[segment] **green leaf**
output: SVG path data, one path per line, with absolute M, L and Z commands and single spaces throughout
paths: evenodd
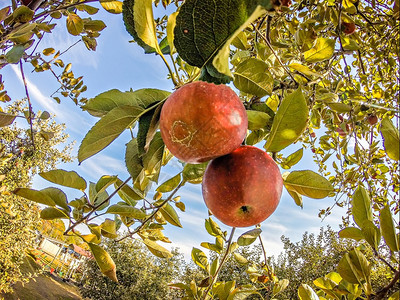
M 40 213 L 40 217 L 45 220 L 64 219 L 69 219 L 68 213 L 67 215 L 65 211 L 64 211 L 54 207 L 46 207 L 48 208 L 44 208 Z
M 158 257 L 163 258 L 170 258 L 173 256 L 171 252 L 166 249 L 155 242 L 148 239 L 144 239 L 143 242 L 147 247 L 152 254 Z
M 373 221 L 371 205 L 371 202 L 368 194 L 366 190 L 361 186 L 360 185 L 354 193 L 353 196 L 351 203 L 352 205 L 352 213 L 355 223 L 361 228 L 365 220 Z
M 322 74 L 316 72 L 312 70 L 308 67 L 299 63 L 292 63 L 288 65 L 290 68 L 299 72 L 307 76 L 311 76 L 322 77 Z
M 115 176 L 103 175 L 98 181 L 96 184 L 95 188 L 97 192 L 97 193 L 101 193 L 105 191 L 109 186 L 113 184 L 118 180 L 117 176 Z
M 84 25 L 84 29 L 96 32 L 102 31 L 105 27 L 106 29 L 106 25 L 103 21 L 99 20 L 92 20 L 88 19 L 90 20 L 85 20 Z
M 109 145 L 113 141 L 127 128 L 139 119 L 144 110 L 140 107 L 134 106 L 120 106 L 113 109 L 98 121 L 89 131 L 84 138 L 80 146 L 78 153 L 78 157 L 79 163 L 99 152 Z
M 193 184 L 197 184 L 202 182 L 203 175 L 206 169 L 209 162 L 204 162 L 206 163 L 196 164 L 185 164 L 182 175 L 184 180 L 189 182 Z
M 160 132 L 157 132 L 150 143 L 147 152 L 143 155 L 142 159 L 143 163 L 143 171 L 147 178 L 157 183 L 161 167 L 164 151 L 165 145 L 162 139 Z
M 246 110 L 248 119 L 248 129 L 251 130 L 255 130 L 263 128 L 265 128 L 269 122 L 271 118 L 267 113 L 261 111 L 251 110 Z
M 124 201 L 128 204 L 132 206 L 136 206 L 137 200 L 140 200 L 144 198 L 144 195 L 139 191 L 135 188 L 132 187 L 127 184 L 125 184 L 118 192 L 118 194 L 121 198 Z M 118 178 L 114 185 L 115 188 L 117 188 L 123 184 L 123 182 L 119 179 Z
M 234 1 L 216 0 L 205 0 L 201 1 L 191 0 L 186 0 L 180 8 L 179 13 L 176 19 L 176 25 L 174 31 L 174 44 L 181 58 L 193 66 L 203 68 L 201 78 L 201 80 L 223 83 L 229 82 L 232 76 L 228 64 L 230 44 L 237 35 L 253 21 L 263 14 L 267 10 L 272 10 L 273 6 L 271 1 L 263 0 L 259 1 L 253 0 L 238 0 Z
M 170 95 L 170 92 L 162 90 L 156 89 L 141 89 L 134 91 L 122 92 L 116 89 L 113 89 L 102 93 L 89 100 L 82 108 L 87 111 L 92 115 L 97 117 L 101 117 L 105 115 L 113 109 L 117 107 L 124 106 L 126 105 L 131 106 L 140 107 L 144 109 L 148 108 L 152 105 L 165 99 Z
M 235 252 L 233 254 L 234 258 L 236 261 L 237 262 L 242 265 L 245 265 L 249 263 L 249 261 L 244 257 L 240 254 Z
M 115 282 L 119 282 L 118 281 L 116 274 L 116 267 L 114 262 L 109 254 L 101 247 L 93 243 L 87 242 L 89 243 L 87 243 L 96 261 L 102 273 L 108 277 Z
M 309 285 L 305 284 L 301 284 L 298 290 L 298 295 L 300 300 L 319 300 L 319 298 L 317 294 L 315 292 Z
M 9 114 L 2 112 L 0 112 L 0 127 L 2 127 L 10 125 L 13 123 L 16 117 L 16 115 Z
M 211 264 L 210 270 L 210 274 L 211 276 L 215 276 L 216 272 L 217 271 L 220 264 L 219 258 L 217 257 L 216 257 Z
M 301 194 L 300 194 L 297 192 L 293 190 L 292 190 L 286 188 L 289 194 L 293 199 L 294 200 L 296 205 L 302 208 L 303 208 L 303 202 Z
M 86 181 L 74 171 L 67 171 L 60 169 L 56 170 L 52 170 L 47 172 L 38 173 L 44 179 L 56 184 L 76 189 L 83 191 L 85 191 L 85 190 L 87 186 Z
M 305 170 L 301 171 L 294 171 L 289 174 L 284 180 L 284 185 L 288 190 L 292 190 L 300 194 L 310 198 L 321 199 L 326 197 L 333 191 L 333 187 L 329 181 L 322 176 L 310 170 Z
M 107 218 L 100 226 L 100 231 L 102 236 L 112 239 L 114 239 L 118 236 L 116 232 L 116 225 L 115 221 Z
M 207 270 L 209 269 L 209 265 L 207 257 L 204 252 L 199 249 L 195 248 L 193 248 L 191 253 L 191 257 L 194 263 L 200 267 L 205 270 Z
M 359 228 L 355 227 L 347 227 L 339 231 L 339 237 L 342 238 L 348 238 L 353 239 L 357 241 L 364 239 L 363 233 L 362 232 Z
M 165 220 L 171 224 L 178 227 L 182 227 L 181 223 L 180 222 L 179 217 L 176 212 L 174 208 L 168 203 L 166 203 L 160 210 L 161 213 Z
M 259 59 L 255 58 L 249 58 L 240 63 L 236 68 L 234 72 L 234 80 L 233 82 L 236 88 L 243 92 L 260 97 L 267 95 L 271 95 L 273 86 L 273 79 L 269 71 L 268 65 L 263 61 Z
M 283 291 L 286 289 L 289 283 L 289 280 L 287 279 L 282 279 L 275 283 L 273 289 L 273 296 L 274 296 Z
M 380 243 L 381 238 L 381 234 L 379 228 L 375 226 L 373 222 L 369 220 L 365 220 L 362 225 L 361 231 L 366 241 L 376 250 L 378 250 L 378 247 Z
M 157 187 L 156 191 L 163 193 L 165 193 L 169 192 L 173 190 L 178 186 L 181 181 L 181 175 L 180 173 L 166 181 L 158 187 Z
M 384 142 L 383 142 L 385 150 L 389 158 L 393 159 L 394 160 L 400 160 L 400 145 L 399 130 L 394 126 L 392 121 L 388 118 L 383 118 L 381 124 L 380 129 Z
M 33 17 L 35 12 L 33 10 L 26 6 L 23 5 L 18 7 L 13 11 L 12 16 L 14 21 L 18 23 L 26 23 L 32 20 Z
M 66 22 L 67 29 L 69 33 L 75 36 L 79 35 L 83 30 L 84 28 L 84 23 L 83 21 L 77 14 L 73 13 L 69 13 L 67 17 Z
M 138 145 L 137 143 L 137 139 L 133 138 L 126 146 L 125 159 L 125 163 L 128 171 L 132 178 L 133 182 L 135 182 L 141 172 L 142 172 L 143 168 L 143 164 L 142 160 L 139 155 Z
M 371 265 L 369 263 L 367 259 L 360 250 L 354 249 L 344 255 L 340 261 L 337 268 L 339 274 L 347 281 L 351 283 L 355 284 L 359 283 L 360 285 L 364 281 L 368 283 L 370 278 Z
M 334 52 L 335 42 L 335 40 L 327 38 L 318 38 L 316 41 L 314 47 L 309 50 L 303 53 L 304 55 L 304 59 L 308 62 L 313 63 L 323 61 L 331 58 Z
M 396 233 L 395 225 L 393 219 L 392 214 L 388 205 L 386 205 L 381 209 L 379 217 L 380 223 L 380 227 L 381 233 L 384 238 L 387 245 L 388 245 L 392 252 L 398 252 L 399 250 L 399 242 L 397 238 Z
M 159 54 L 162 54 L 157 40 L 156 29 L 153 15 L 152 4 L 152 0 L 124 0 L 123 5 L 123 18 L 125 25 L 126 29 L 131 35 L 138 44 L 140 46 L 146 50 L 144 51 L 155 51 Z
M 217 237 L 218 236 L 222 236 L 223 234 L 223 233 L 218 224 L 210 217 L 208 218 L 210 219 L 206 219 L 205 222 L 205 227 L 208 233 L 213 236 Z
M 57 188 L 50 187 L 48 188 L 42 189 L 40 192 L 46 195 L 51 198 L 54 202 L 55 204 L 64 209 L 67 211 L 70 211 L 70 209 L 67 203 L 67 197 L 63 191 Z
M 340 113 L 344 113 L 349 112 L 353 109 L 352 108 L 351 106 L 344 103 L 342 103 L 328 102 L 327 105 L 334 111 Z
M 242 234 L 238 239 L 237 242 L 239 246 L 247 246 L 253 243 L 258 237 L 261 233 L 263 231 L 259 228 L 255 228 Z
M 170 54 L 172 55 L 176 50 L 174 44 L 174 29 L 176 25 L 176 18 L 178 14 L 178 12 L 173 12 L 175 13 L 170 14 L 168 18 L 167 25 L 167 40 L 170 47 Z
M 142 219 L 146 218 L 146 213 L 143 211 L 137 208 L 130 206 L 126 205 L 115 204 L 111 206 L 107 209 L 106 213 L 113 214 L 117 214 L 117 215 L 129 217 L 137 219 Z
M 306 127 L 309 113 L 308 105 L 300 88 L 290 94 L 287 94 L 283 99 L 281 104 L 274 118 L 270 134 L 264 147 L 267 151 L 274 152 L 278 152 L 285 148 L 298 139 Z
M 389 300 L 399 300 L 400 291 L 397 291 L 393 293 L 388 299 Z
M 32 37 L 37 26 L 37 24 L 35 23 L 27 23 L 18 28 L 17 30 L 9 34 L 8 37 L 10 40 L 18 44 L 24 44 L 28 42 Z
M 38 203 L 51 206 L 55 206 L 56 205 L 53 199 L 46 194 L 36 190 L 27 188 L 18 188 L 12 192 L 14 193 L 14 194 L 32 201 Z
M 105 10 L 110 13 L 117 14 L 123 13 L 122 12 L 123 3 L 121 1 L 113 0 L 100 0 L 100 3 Z
M 284 169 L 289 169 L 300 161 L 303 156 L 303 148 L 301 148 L 295 152 L 291 154 L 286 158 L 282 160 L 281 167 Z
M 22 45 L 16 45 L 12 48 L 6 53 L 5 58 L 8 63 L 15 64 L 19 62 L 25 52 L 25 47 Z M 2 114 L 4 114 L 3 112 Z

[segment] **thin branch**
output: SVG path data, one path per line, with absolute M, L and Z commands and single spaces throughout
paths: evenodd
M 232 228 L 229 239 L 228 238 L 226 250 L 222 259 L 217 269 L 215 274 L 212 279 L 210 284 L 207 288 L 205 292 L 203 300 L 205 300 L 208 298 L 208 294 L 215 282 L 218 277 L 219 273 L 227 258 L 230 253 L 230 248 L 233 238 L 236 227 L 232 227 Z
M 278 61 L 279 63 L 282 67 L 288 74 L 294 83 L 296 83 L 296 85 L 298 85 L 297 81 L 295 79 L 288 68 L 283 64 L 279 56 L 278 56 L 268 40 L 264 35 L 262 35 L 258 29 L 254 27 L 254 28 L 259 35 L 260 33 L 260 35 L 266 43 L 270 50 L 271 50 Z
M 33 124 L 33 119 L 32 121 L 33 115 L 33 110 L 29 94 L 28 90 L 27 83 L 24 72 L 23 67 L 22 60 L 19 61 L 20 66 L 20 70 L 24 85 L 26 95 L 28 103 L 29 115 L 29 121 L 31 138 L 33 149 L 36 150 L 35 145 L 34 139 Z
M 385 299 L 385 297 L 388 291 L 399 281 L 400 273 L 399 271 L 396 271 L 393 278 L 389 284 L 377 292 L 376 295 L 373 299 L 376 300 Z
M 132 177 L 131 176 L 122 183 L 122 184 L 116 188 L 114 192 L 110 194 L 107 198 L 97 205 L 93 207 L 93 210 L 91 211 L 85 216 L 68 228 L 64 233 L 65 236 L 79 224 L 83 223 L 86 220 L 100 207 L 112 198 L 123 186 L 127 184 L 129 180 L 131 180 Z
M 264 258 L 264 263 L 266 267 L 268 263 L 267 264 L 267 259 L 266 252 L 262 239 L 260 234 L 258 237 L 259 239 L 263 254 Z

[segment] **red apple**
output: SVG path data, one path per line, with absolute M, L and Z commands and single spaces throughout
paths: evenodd
M 370 125 L 375 125 L 378 121 L 378 119 L 376 115 L 370 114 L 372 115 L 368 115 L 367 120 Z
M 341 23 L 342 25 L 342 29 L 343 33 L 348 34 L 346 35 L 350 35 L 354 33 L 356 29 L 355 23 L 351 22 L 343 22 Z
M 205 203 L 209 210 L 213 213 L 215 217 L 228 226 L 237 227 L 246 227 L 255 225 L 260 223 L 266 219 L 274 212 L 278 205 L 282 194 L 283 181 L 278 167 L 271 157 L 265 152 L 253 146 L 241 146 L 229 154 L 212 160 L 208 166 L 203 177 L 202 190 Z
M 241 101 L 232 89 L 224 85 L 216 85 L 212 83 L 197 81 L 183 86 L 169 96 L 162 108 L 160 119 L 160 128 L 162 137 L 165 144 L 172 154 L 182 161 L 189 163 L 201 163 L 229 153 L 239 147 L 246 135 L 248 122 L 245 109 Z
M 281 5 L 285 7 L 290 7 L 292 3 L 292 1 L 290 0 L 281 0 Z

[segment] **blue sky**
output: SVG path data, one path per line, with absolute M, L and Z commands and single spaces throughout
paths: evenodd
M 83 43 L 79 43 L 61 57 L 66 62 L 71 62 L 73 71 L 76 76 L 83 75 L 88 89 L 82 96 L 90 98 L 110 89 L 117 89 L 124 91 L 131 89 L 154 88 L 172 91 L 172 82 L 166 79 L 167 71 L 161 59 L 152 54 L 145 54 L 139 46 L 128 42 L 133 39 L 125 30 L 122 20 L 122 15 L 113 15 L 100 10 L 99 14 L 93 17 L 104 20 L 108 27 L 101 32 L 96 52 L 88 51 Z M 319 200 L 304 198 L 304 209 L 298 207 L 284 189 L 280 205 L 272 216 L 262 223 L 262 236 L 268 255 L 278 255 L 283 248 L 280 238 L 283 234 L 295 242 L 299 240 L 305 231 L 317 233 L 320 227 L 328 224 L 337 230 L 344 210 L 337 208 L 322 222 L 318 216 L 319 210 L 331 206 L 334 201 L 332 197 Z M 66 131 L 70 136 L 69 141 L 76 141 L 73 153 L 76 157 L 79 145 L 84 136 L 97 120 L 73 104 L 71 100 L 61 97 L 63 104 L 58 104 L 49 97 L 58 87 L 55 79 L 49 72 L 39 73 L 31 73 L 30 65 L 25 64 L 25 74 L 29 83 L 29 90 L 35 110 L 46 110 L 56 115 L 55 121 L 66 124 Z M 179 193 L 186 206 L 186 212 L 178 212 L 183 228 L 168 225 L 165 233 L 173 244 L 162 244 L 166 248 L 177 247 L 189 258 L 192 247 L 201 248 L 200 243 L 204 241 L 213 242 L 213 238 L 204 230 L 204 219 L 209 217 L 202 198 L 200 185 L 187 184 Z M 78 166 L 77 161 L 70 164 L 59 165 L 59 168 L 76 171 L 88 181 L 96 182 L 102 175 L 118 175 L 123 180 L 129 176 L 124 165 L 125 145 L 131 137 L 127 133 L 122 135 L 107 148 Z M 64 24 L 58 24 L 51 34 L 45 36 L 38 50 L 50 47 L 63 51 L 80 39 L 67 34 Z M 25 97 L 24 90 L 17 65 L 11 65 L 0 70 L 8 93 L 12 99 Z M 312 159 L 311 152 L 306 150 L 300 163 L 290 170 L 312 169 L 316 172 L 316 166 Z M 169 167 L 163 169 L 160 178 L 160 183 L 180 172 L 180 165 L 175 159 Z M 34 188 L 39 189 L 52 185 L 37 176 L 34 181 Z M 295 144 L 284 150 L 285 156 L 301 148 L 301 144 Z M 71 190 L 67 192 L 70 201 L 78 194 Z M 235 238 L 250 228 L 245 228 L 236 230 Z M 220 224 L 222 228 L 229 231 L 230 229 Z

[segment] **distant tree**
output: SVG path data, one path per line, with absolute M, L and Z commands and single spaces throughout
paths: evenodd
M 67 137 L 63 132 L 64 127 L 55 123 L 48 114 L 40 114 L 33 119 L 33 136 L 29 127 L 25 128 L 20 122 L 10 126 L 0 127 L 0 235 L 1 239 L 0 246 L 0 291 L 6 292 L 11 290 L 11 285 L 18 281 L 28 281 L 27 275 L 20 272 L 20 267 L 23 262 L 27 250 L 33 246 L 35 235 L 32 231 L 40 225 L 39 208 L 35 203 L 14 195 L 11 192 L 18 187 L 30 187 L 34 173 L 54 169 L 57 163 L 70 160 L 69 146 L 56 147 L 65 142 Z M 17 102 L 7 108 L 8 113 L 14 115 L 22 115 L 26 109 L 21 102 Z M 35 140 L 32 144 L 32 135 Z
M 115 262 L 117 269 L 117 276 L 119 283 L 114 282 L 100 272 L 95 260 L 91 260 L 87 262 L 85 279 L 82 283 L 81 294 L 92 299 L 126 299 L 133 300 L 152 299 L 156 300 L 173 299 L 174 290 L 170 289 L 168 284 L 178 279 L 181 272 L 180 268 L 183 267 L 183 256 L 176 251 L 173 251 L 174 255 L 170 258 L 166 259 L 161 259 L 152 255 L 146 247 L 140 242 L 135 240 L 126 239 L 120 242 L 116 242 L 113 240 L 106 240 L 104 246 L 107 251 Z

